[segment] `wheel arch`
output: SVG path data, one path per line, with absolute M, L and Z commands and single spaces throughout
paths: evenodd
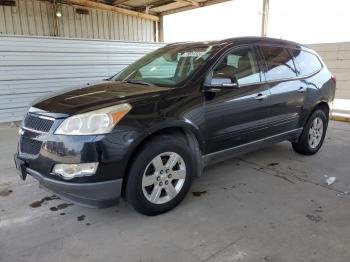
M 324 100 L 317 102 L 313 107 L 313 108 L 309 114 L 307 118 L 308 120 L 312 114 L 318 109 L 322 109 L 326 113 L 326 117 L 327 117 L 329 121 L 330 115 L 330 107 L 328 102 Z
M 124 170 L 124 176 L 122 188 L 122 196 L 124 193 L 125 185 L 127 182 L 127 176 L 131 167 L 133 161 L 137 155 L 139 149 L 156 136 L 163 135 L 173 135 L 181 137 L 184 141 L 188 143 L 192 149 L 194 154 L 194 159 L 197 164 L 197 168 L 195 176 L 198 177 L 201 175 L 203 167 L 202 160 L 203 145 L 203 141 L 198 131 L 194 127 L 189 124 L 184 124 L 179 122 L 160 126 L 151 130 L 134 145 L 130 151 L 132 151 L 128 154 L 126 166 Z
M 325 136 L 329 118 L 330 111 L 330 107 L 328 102 L 326 101 L 320 101 L 314 105 L 311 109 L 304 122 L 302 126 L 303 130 L 301 134 L 295 141 L 291 141 L 292 143 L 293 149 L 298 153 L 305 155 L 311 155 L 317 153 L 318 151 L 321 147 Z M 315 148 L 311 148 L 306 144 L 310 143 L 308 141 L 309 129 L 311 126 L 310 120 L 312 120 L 311 118 L 314 114 L 316 110 L 318 110 L 320 109 L 326 114 L 324 114 L 326 118 L 326 123 L 324 127 L 324 131 L 322 135 L 323 135 L 318 145 L 316 145 L 316 150 Z
M 329 102 L 323 101 L 320 102 L 315 106 L 313 111 L 314 111 L 319 108 L 323 109 L 324 110 L 325 110 L 326 115 L 328 119 L 330 118 L 330 114 L 331 112 L 330 107 L 328 103 Z
M 302 126 L 300 127 L 304 127 L 307 122 L 312 115 L 315 111 L 315 110 L 320 109 L 324 110 L 326 114 L 326 116 L 328 120 L 330 119 L 330 115 L 331 109 L 327 100 L 321 100 L 319 101 L 318 101 L 310 107 L 310 109 L 306 115 L 303 121 L 302 122 Z

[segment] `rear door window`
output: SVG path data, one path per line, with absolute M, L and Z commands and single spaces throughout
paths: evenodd
M 292 78 L 297 76 L 296 71 L 293 60 L 287 49 L 282 47 L 274 46 L 259 46 L 266 63 L 266 68 L 265 72 L 266 80 L 270 81 L 274 80 L 278 80 Z
M 293 56 L 297 69 L 299 77 L 300 76 L 307 76 L 312 74 L 318 71 L 322 68 L 322 65 L 317 56 L 309 52 L 300 50 L 292 49 L 290 51 Z

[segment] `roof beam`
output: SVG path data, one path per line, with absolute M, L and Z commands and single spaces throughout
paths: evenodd
M 191 0 L 175 0 L 176 2 L 185 3 L 198 7 L 202 6 L 201 5 L 201 3 Z
M 198 7 L 202 6 L 202 3 L 194 1 L 188 0 L 160 0 L 153 2 L 148 5 L 145 7 L 139 9 L 140 11 L 145 10 L 152 11 L 160 7 L 167 9 L 172 9 L 176 3 L 185 3 L 187 7 L 188 6 Z M 156 11 L 155 11 L 156 13 L 158 12 Z M 146 12 L 148 11 L 144 11 Z
M 117 0 L 113 2 L 113 5 L 116 6 L 120 4 L 122 4 L 129 1 L 130 0 Z
M 193 5 L 190 5 L 186 6 L 171 10 L 162 12 L 158 15 L 163 16 L 172 14 L 189 10 L 191 10 L 198 7 Z M 201 2 L 199 7 L 203 7 L 208 6 L 225 2 L 229 1 L 231 0 L 207 0 L 209 1 Z
M 146 13 L 150 11 L 152 11 L 152 9 L 165 6 L 169 4 L 175 3 L 174 2 L 174 0 L 159 0 L 157 1 L 156 1 L 150 4 L 140 8 L 139 11 L 144 11 Z
M 146 7 L 148 6 L 150 8 L 154 8 L 166 5 L 170 3 L 172 3 L 175 1 L 173 0 L 160 0 L 153 2 L 147 5 Z
M 142 13 L 118 7 L 100 3 L 91 1 L 92 0 L 64 0 L 65 2 L 69 4 L 82 6 L 90 8 L 103 10 L 110 11 L 127 15 L 133 16 L 158 22 L 160 20 L 158 16 Z

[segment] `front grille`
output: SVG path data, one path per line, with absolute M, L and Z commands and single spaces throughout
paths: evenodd
M 20 149 L 21 153 L 29 154 L 31 155 L 35 155 L 39 154 L 41 148 L 42 142 L 25 137 L 22 136 L 20 140 Z
M 26 128 L 42 132 L 49 132 L 54 122 L 53 120 L 44 118 L 28 113 L 24 120 L 23 125 L 24 128 Z

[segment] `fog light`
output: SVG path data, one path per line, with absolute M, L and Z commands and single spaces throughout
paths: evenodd
M 98 163 L 82 163 L 80 164 L 56 164 L 53 169 L 53 173 L 57 174 L 61 176 L 65 179 L 71 179 L 75 177 L 90 176 L 95 174 L 98 166 Z

